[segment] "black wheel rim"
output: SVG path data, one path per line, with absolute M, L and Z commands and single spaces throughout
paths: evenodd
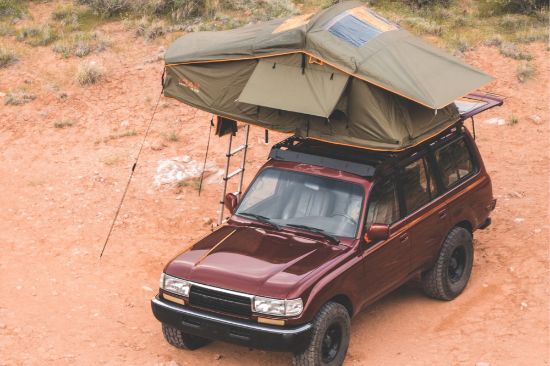
M 327 330 L 323 338 L 322 347 L 322 358 L 324 363 L 328 363 L 334 360 L 339 352 L 342 338 L 342 332 L 341 328 L 339 324 L 332 324 Z
M 465 271 L 466 261 L 466 251 L 464 247 L 460 246 L 460 247 L 455 248 L 449 260 L 448 271 L 449 278 L 452 284 L 460 281 Z

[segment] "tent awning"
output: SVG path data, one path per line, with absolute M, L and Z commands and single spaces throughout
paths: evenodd
M 332 113 L 346 86 L 349 76 L 337 71 L 327 71 L 319 69 L 307 68 L 275 62 L 271 60 L 266 59 L 259 62 L 238 98 L 238 102 L 316 116 L 328 118 Z

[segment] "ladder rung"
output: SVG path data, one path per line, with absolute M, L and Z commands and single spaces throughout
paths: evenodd
M 243 172 L 245 170 L 242 168 L 238 168 L 238 169 L 227 175 L 228 176 L 223 179 L 228 180 L 233 177 Z
M 243 144 L 233 150 L 227 155 L 228 157 L 233 156 L 237 153 L 247 148 L 247 144 Z

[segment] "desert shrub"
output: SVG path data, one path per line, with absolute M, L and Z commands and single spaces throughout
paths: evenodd
M 86 62 L 79 65 L 75 78 L 75 79 L 79 85 L 84 86 L 94 84 L 103 78 L 104 70 L 102 66 L 98 64 L 94 61 Z
M 31 94 L 24 91 L 10 91 L 5 95 L 4 99 L 4 103 L 7 105 L 12 105 L 16 106 L 25 104 L 30 102 L 37 98 L 34 94 Z
M 521 83 L 523 83 L 530 79 L 536 74 L 536 70 L 534 66 L 531 63 L 527 62 L 523 62 L 517 67 L 516 74 L 516 75 L 518 79 Z
M 8 67 L 9 66 L 17 62 L 18 58 L 14 51 L 3 48 L 0 47 L 0 68 Z
M 519 123 L 519 118 L 517 116 L 513 115 L 512 115 L 506 120 L 507 124 L 511 126 L 515 125 Z
M 529 53 L 525 52 L 518 48 L 515 44 L 508 42 L 503 42 L 500 46 L 500 52 L 503 56 L 511 58 L 517 60 L 528 60 L 528 61 L 532 59 L 532 57 Z
M 17 35 L 17 40 L 24 42 L 32 46 L 45 46 L 50 44 L 54 42 L 58 37 L 56 32 L 48 25 L 44 25 L 42 26 L 34 26 L 22 28 Z
M 76 32 L 65 37 L 57 42 L 52 46 L 52 50 L 66 58 L 71 56 L 84 57 L 93 52 L 100 52 L 105 50 L 112 43 L 109 39 L 105 37 L 99 32 L 86 33 L 82 32 Z
M 107 17 L 112 17 L 130 11 L 132 8 L 132 0 L 76 0 L 76 3 L 89 6 L 93 11 L 102 16 Z
M 479 0 L 478 3 L 479 9 L 482 15 L 500 15 L 510 13 L 530 14 L 544 9 L 548 9 L 548 0 Z
M 23 13 L 23 6 L 22 1 L 18 0 L 0 0 L 0 19 L 6 17 L 21 17 Z
M 503 42 L 502 36 L 501 36 L 497 34 L 497 35 L 494 36 L 485 40 L 484 44 L 487 46 L 501 46 L 501 45 Z
M 74 121 L 70 120 L 61 120 L 54 122 L 54 127 L 60 129 L 61 129 L 68 127 L 72 127 L 75 123 Z
M 137 36 L 144 37 L 146 40 L 151 41 L 159 37 L 163 36 L 167 33 L 167 29 L 162 21 L 151 21 L 144 17 L 139 21 L 138 21 L 135 27 L 135 32 Z
M 10 36 L 14 34 L 14 28 L 8 24 L 3 22 L 0 22 L 0 36 Z
M 418 17 L 409 17 L 405 19 L 404 18 L 403 23 L 407 25 L 419 32 L 425 34 L 430 34 L 439 36 L 443 33 L 442 26 L 433 21 L 426 19 Z

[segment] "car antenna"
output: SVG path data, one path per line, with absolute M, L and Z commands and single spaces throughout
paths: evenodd
M 141 153 L 146 140 L 150 131 L 151 126 L 158 108 L 159 103 L 164 90 L 164 81 L 165 71 L 164 69 L 161 80 L 162 88 L 160 92 L 144 136 L 133 165 L 132 166 L 131 171 L 119 204 L 116 211 L 112 222 L 103 246 L 100 254 L 99 259 L 101 260 L 111 235 L 118 216 L 129 187 L 139 159 Z

